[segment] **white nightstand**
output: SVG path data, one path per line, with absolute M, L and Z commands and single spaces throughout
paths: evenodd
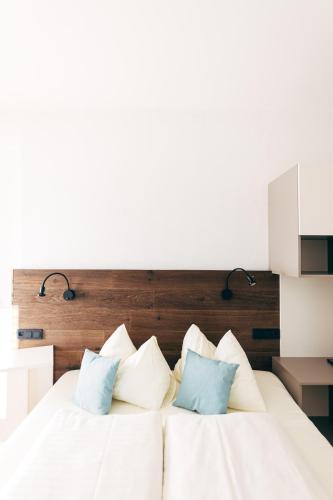
M 53 346 L 43 346 L 30 348 L 9 350 L 0 354 L 0 441 L 6 439 L 9 435 L 53 385 Z

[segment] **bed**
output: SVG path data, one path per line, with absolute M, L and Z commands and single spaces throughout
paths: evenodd
M 322 488 L 328 498 L 333 498 L 333 450 L 331 446 L 296 404 L 276 376 L 269 372 L 261 371 L 255 371 L 256 379 L 267 406 L 268 413 L 276 419 L 290 439 L 295 452 L 303 463 L 307 477 L 309 472 Z M 60 409 L 69 412 L 78 411 L 72 400 L 74 389 L 78 375 L 78 371 L 70 371 L 63 375 L 12 436 L 2 447 L 0 454 L 0 485 L 4 486 L 8 480 L 13 476 L 29 454 L 32 447 L 52 418 Z M 116 416 L 133 418 L 132 422 L 136 422 L 136 417 L 145 415 L 149 416 L 152 412 L 118 401 L 114 401 L 110 414 Z M 172 417 L 193 418 L 193 413 L 174 407 L 168 404 L 158 412 L 165 433 L 169 421 Z M 158 460 L 154 460 L 154 478 L 158 477 L 157 470 L 159 466 Z M 164 482 L 164 491 L 168 487 Z M 152 475 L 150 470 L 146 475 Z M 169 500 L 170 495 L 164 497 Z M 194 415 L 194 417 L 203 418 L 200 416 Z M 136 498 L 141 498 L 137 493 Z M 82 414 L 87 413 L 81 410 Z
M 44 329 L 44 339 L 19 341 L 21 347 L 53 344 L 55 348 L 55 384 L 0 450 L 0 500 L 77 500 L 119 500 L 215 500 L 272 500 L 278 498 L 298 500 L 317 500 L 333 498 L 333 449 L 292 399 L 280 381 L 270 372 L 272 356 L 279 356 L 279 338 L 258 339 L 253 334 L 253 329 L 272 329 L 275 333 L 279 327 L 279 278 L 270 272 L 256 271 L 257 286 L 250 290 L 242 276 L 233 277 L 234 298 L 230 301 L 221 301 L 221 291 L 228 271 L 154 271 L 66 270 L 77 299 L 66 303 L 61 299 L 62 283 L 57 277 L 50 278 L 47 296 L 42 299 L 36 295 L 43 277 L 55 270 L 14 270 L 13 302 L 19 310 L 19 328 L 29 328 L 33 325 Z M 93 417 L 73 404 L 73 395 L 83 351 L 86 347 L 98 352 L 118 324 L 125 323 L 136 348 L 154 335 L 171 370 L 180 356 L 184 334 L 193 321 L 202 327 L 208 339 L 216 345 L 227 330 L 232 329 L 251 363 L 268 414 L 233 412 L 211 418 L 172 406 L 170 399 L 159 411 L 153 412 L 114 399 L 109 417 Z M 83 467 L 71 471 L 71 456 Z M 243 457 L 243 473 L 239 476 L 238 459 Z M 245 481 L 248 463 L 251 469 L 250 484 Z M 234 448 L 238 451 L 234 457 L 226 451 Z M 232 442 L 230 447 L 222 445 L 231 438 Z M 52 484 L 52 494 L 46 489 Z M 218 491 L 209 487 L 217 484 Z M 144 440 L 136 439 L 140 433 Z

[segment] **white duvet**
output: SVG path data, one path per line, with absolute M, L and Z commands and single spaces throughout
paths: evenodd
M 53 418 L 16 472 L 0 492 L 0 500 L 159 500 L 162 495 L 163 450 L 161 417 L 154 413 L 132 416 L 119 415 L 91 417 L 83 413 L 60 410 Z
M 230 415 L 216 416 L 177 415 L 167 419 L 165 438 L 164 479 L 163 500 L 324 500 L 328 499 L 292 447 L 290 442 L 271 415 L 262 413 L 235 413 Z
M 273 414 L 237 413 L 219 416 L 201 416 L 173 407 L 156 414 L 116 401 L 112 404 L 114 415 L 99 417 L 91 416 L 75 407 L 71 401 L 74 372 L 58 382 L 7 443 L 2 445 L 0 451 L 0 500 L 7 500 L 162 500 L 162 482 L 164 477 L 164 500 L 319 500 L 326 499 L 319 486 L 311 477 L 315 473 L 328 492 L 332 492 L 333 449 L 286 393 L 281 383 L 271 374 L 261 373 L 271 382 L 262 388 L 266 404 Z M 164 476 L 162 433 L 163 422 L 165 426 Z M 276 422 L 277 417 L 288 433 L 287 438 Z M 66 408 L 53 417 L 54 413 L 61 407 Z M 311 465 L 311 473 L 303 461 Z

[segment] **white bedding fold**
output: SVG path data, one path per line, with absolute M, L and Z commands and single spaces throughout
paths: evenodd
M 291 445 L 290 442 L 271 415 L 258 413 L 236 413 L 222 416 L 179 415 L 167 418 L 165 439 L 164 474 L 164 500 L 323 500 L 328 498 L 323 492 Z
M 1 500 L 105 500 L 160 500 L 162 495 L 163 445 L 162 438 L 162 424 L 160 416 L 154 413 L 132 416 L 89 416 L 80 412 L 69 412 L 61 409 L 52 419 L 22 464 L 0 493 Z

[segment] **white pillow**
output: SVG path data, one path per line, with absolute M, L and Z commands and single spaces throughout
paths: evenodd
M 230 363 L 235 363 L 239 364 L 231 390 L 228 407 L 238 410 L 253 411 L 261 412 L 266 411 L 265 404 L 257 384 L 254 374 L 247 357 L 246 354 L 237 340 L 233 333 L 229 330 L 222 338 L 219 343 L 215 352 L 215 359 Z
M 126 328 L 124 324 L 122 324 L 113 333 L 104 344 L 101 349 L 99 355 L 107 357 L 114 357 L 119 359 L 123 361 L 131 355 L 137 351 L 131 340 L 129 336 Z
M 160 408 L 172 382 L 172 376 L 171 371 L 158 345 L 156 337 L 153 336 L 147 341 L 133 354 L 123 361 L 119 367 L 113 392 L 113 398 L 123 401 L 145 408 L 155 410 Z
M 189 349 L 199 354 L 208 358 L 213 359 L 216 348 L 214 344 L 207 339 L 207 338 L 195 324 L 192 324 L 184 336 L 181 354 L 181 357 L 175 365 L 174 372 L 175 377 L 180 383 L 185 366 L 187 351 Z

